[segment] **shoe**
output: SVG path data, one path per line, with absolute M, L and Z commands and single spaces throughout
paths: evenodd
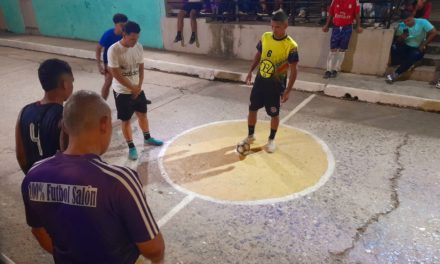
M 203 15 L 211 15 L 213 13 L 212 10 L 204 9 L 200 11 L 200 14 Z
M 132 160 L 136 160 L 138 159 L 138 155 L 137 150 L 134 146 L 133 148 L 129 148 L 128 159 Z
M 174 44 L 175 43 L 182 41 L 182 36 L 179 34 L 177 34 L 174 40 Z
M 275 151 L 276 147 L 274 140 L 269 139 L 267 145 L 267 152 L 272 153 Z
M 331 73 L 330 78 L 336 78 L 338 73 L 336 70 L 333 70 Z
M 159 146 L 163 145 L 163 142 L 154 138 L 150 137 L 148 140 L 144 140 L 144 144 L 147 145 Z
M 146 104 L 151 104 L 152 102 L 148 99 L 146 99 Z
M 247 12 L 239 11 L 238 10 L 238 15 L 242 16 L 246 16 L 249 14 Z
M 190 44 L 192 44 L 196 41 L 197 35 L 193 33 L 190 38 L 189 43 Z
M 395 73 L 391 74 L 388 74 L 386 77 L 386 81 L 388 84 L 392 84 L 397 78 L 399 76 Z
M 435 86 L 437 89 L 440 89 L 440 79 Z
M 284 10 L 281 8 L 277 9 L 279 10 L 274 10 L 272 13 L 272 15 L 275 15 L 277 12 L 282 11 Z
M 257 16 L 261 17 L 268 16 L 268 13 L 264 11 L 262 12 L 257 12 Z
M 331 78 L 332 73 L 330 71 L 326 71 L 323 77 L 324 79 L 328 79 Z
M 249 144 L 252 144 L 256 139 L 254 135 L 248 135 L 242 142 Z

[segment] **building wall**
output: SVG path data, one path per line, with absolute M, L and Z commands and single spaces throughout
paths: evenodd
M 20 7 L 19 0 L 0 0 L 0 11 L 2 14 L 4 22 L 4 27 L 8 30 L 12 32 L 19 33 L 24 33 L 25 31 L 25 26 Z
M 51 36 L 82 39 L 94 41 L 98 40 L 101 36 L 103 32 L 113 26 L 112 18 L 115 13 L 124 13 L 132 20 L 140 24 L 141 28 L 141 32 L 140 41 L 144 46 L 154 48 L 163 48 L 162 35 L 160 24 L 161 18 L 165 14 L 163 1 L 151 0 L 68 0 L 33 0 L 33 6 L 39 30 L 42 35 Z
M 256 46 L 262 34 L 267 31 L 271 31 L 270 25 L 225 24 L 221 23 L 206 23 L 204 19 L 198 19 L 198 30 L 199 46 L 187 44 L 191 34 L 189 19 L 185 19 L 183 36 L 185 40 L 185 46 L 181 46 L 181 43 L 173 43 L 176 32 L 176 19 L 164 17 L 162 20 L 162 27 L 164 42 L 164 48 L 167 50 L 243 59 L 252 59 L 256 51 Z M 389 52 L 394 32 L 393 30 L 367 29 L 361 34 L 353 34 L 347 54 L 342 67 L 344 71 L 363 74 L 382 75 L 386 70 L 389 57 Z M 325 68 L 327 56 L 329 51 L 330 33 L 323 33 L 320 27 L 304 27 L 296 26 L 288 28 L 288 33 L 299 44 L 300 62 L 300 66 L 318 68 Z

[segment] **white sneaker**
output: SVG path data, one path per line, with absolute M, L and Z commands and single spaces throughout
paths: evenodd
M 440 80 L 439 80 L 436 85 L 435 87 L 438 89 L 440 89 Z
M 243 141 L 244 142 L 250 144 L 252 144 L 256 139 L 254 135 L 250 135 L 246 137 Z
M 274 140 L 269 139 L 267 145 L 267 152 L 272 153 L 274 152 L 276 148 L 276 144 L 275 144 Z

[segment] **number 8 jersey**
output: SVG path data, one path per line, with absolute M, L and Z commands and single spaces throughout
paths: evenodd
M 287 72 L 289 64 L 299 61 L 298 50 L 298 45 L 291 37 L 287 35 L 281 39 L 277 39 L 274 37 L 273 32 L 267 32 L 262 35 L 261 41 L 257 44 L 257 49 L 261 54 L 260 65 L 258 75 L 266 79 L 270 78 L 274 78 L 280 81 L 284 82 L 287 77 Z

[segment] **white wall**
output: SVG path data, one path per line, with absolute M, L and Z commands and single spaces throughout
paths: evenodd
M 256 51 L 255 47 L 260 38 L 262 33 L 271 30 L 270 25 L 256 25 L 220 23 L 206 23 L 204 19 L 198 19 L 198 28 L 199 48 L 194 44 L 189 46 L 188 42 L 191 34 L 189 19 L 185 19 L 183 36 L 186 44 L 183 48 L 180 43 L 172 43 L 176 34 L 176 18 L 163 17 L 162 21 L 162 26 L 164 49 L 169 50 L 183 52 L 244 59 L 248 60 L 252 59 Z M 386 71 L 389 55 L 389 51 L 393 36 L 393 30 L 379 29 L 367 29 L 361 34 L 353 34 L 343 67 L 343 71 L 364 74 L 381 75 Z M 300 66 L 318 68 L 325 68 L 326 60 L 329 49 L 330 33 L 323 33 L 320 27 L 306 27 L 292 26 L 288 28 L 288 34 L 298 43 L 300 56 Z

